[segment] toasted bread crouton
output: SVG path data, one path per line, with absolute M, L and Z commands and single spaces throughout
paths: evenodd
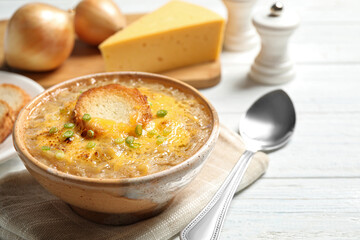
M 107 130 L 105 128 L 113 127 L 114 123 L 117 126 L 121 125 L 128 129 L 134 129 L 137 124 L 146 125 L 152 118 L 150 107 L 146 96 L 141 94 L 139 90 L 135 88 L 130 88 L 117 84 L 111 84 L 105 86 L 93 88 L 86 91 L 81 94 L 75 106 L 75 121 L 80 128 L 84 130 L 92 129 L 96 133 L 101 133 Z M 91 116 L 91 120 L 87 121 L 83 119 L 84 114 L 88 114 Z
M 0 84 L 0 100 L 2 100 L 8 103 L 8 105 L 12 108 L 14 115 L 13 117 L 16 118 L 17 115 L 24 106 L 29 102 L 31 98 L 30 97 L 24 90 L 17 86 L 10 84 Z
M 13 112 L 10 106 L 4 101 L 0 100 L 0 143 L 2 143 L 7 137 L 10 133 L 11 133 L 14 121 L 13 120 Z

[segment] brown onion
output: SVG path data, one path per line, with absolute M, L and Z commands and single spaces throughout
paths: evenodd
M 78 37 L 85 42 L 92 45 L 98 45 L 103 41 L 116 32 L 124 28 L 126 24 L 125 17 L 115 3 L 111 0 L 82 0 L 77 6 L 75 10 L 75 31 Z
M 24 70 L 35 71 L 46 71 L 54 69 L 61 65 L 68 57 L 71 53 L 74 45 L 75 36 L 72 18 L 70 14 L 64 11 L 49 5 L 40 3 L 32 3 L 19 8 L 14 14 L 9 21 L 5 35 L 4 49 L 5 53 L 5 59 L 7 64 L 12 67 Z

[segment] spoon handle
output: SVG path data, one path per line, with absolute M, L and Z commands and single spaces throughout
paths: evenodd
M 253 152 L 246 150 L 242 155 L 237 163 L 214 196 L 204 209 L 188 224 L 180 234 L 180 238 L 183 240 L 202 240 L 208 239 L 215 240 L 219 238 L 220 233 L 226 214 L 236 190 L 244 175 L 255 152 Z

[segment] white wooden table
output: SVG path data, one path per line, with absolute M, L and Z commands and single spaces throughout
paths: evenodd
M 225 239 L 360 239 L 360 60 L 360 0 L 304 0 L 300 1 L 283 1 L 285 5 L 297 9 L 302 19 L 301 25 L 290 41 L 291 56 L 295 60 L 297 68 L 297 78 L 288 84 L 273 87 L 256 84 L 247 80 L 247 73 L 258 49 L 243 53 L 223 52 L 222 57 L 222 82 L 212 89 L 202 90 L 203 94 L 214 104 L 219 113 L 222 122 L 236 131 L 239 117 L 257 97 L 276 88 L 281 88 L 288 92 L 295 104 L 297 112 L 297 124 L 294 138 L 285 148 L 270 154 L 271 163 L 266 175 L 252 186 L 235 197 L 228 214 L 221 237 Z M 166 0 L 130 0 L 117 0 L 124 13 L 148 12 L 164 4 Z M 29 1 L 23 0 L 0 0 L 0 19 L 7 18 L 20 6 Z M 0 165 L 0 176 L 12 171 L 23 169 L 22 163 L 17 158 Z M 220 0 L 199 0 L 193 2 L 206 6 L 225 16 L 225 9 Z M 64 0 L 48 0 L 52 4 L 64 9 L 73 8 L 78 1 Z M 271 5 L 273 1 L 259 0 L 257 8 Z

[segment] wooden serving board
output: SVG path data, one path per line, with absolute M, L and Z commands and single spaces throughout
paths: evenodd
M 76 40 L 73 52 L 69 58 L 58 68 L 52 71 L 39 73 L 22 71 L 10 68 L 4 61 L 4 36 L 7 24 L 7 20 L 0 21 L 0 70 L 19 73 L 28 77 L 36 81 L 45 88 L 47 88 L 66 80 L 76 77 L 89 74 L 103 72 L 105 71 L 104 63 L 100 52 L 97 47 L 91 46 L 84 43 L 79 40 Z M 205 88 L 213 86 L 220 82 L 221 72 L 221 65 L 219 60 L 177 69 L 170 71 L 161 73 L 161 74 L 181 80 L 197 88 Z M 142 14 L 134 14 L 130 15 L 126 15 L 127 23 L 130 23 L 144 15 Z

